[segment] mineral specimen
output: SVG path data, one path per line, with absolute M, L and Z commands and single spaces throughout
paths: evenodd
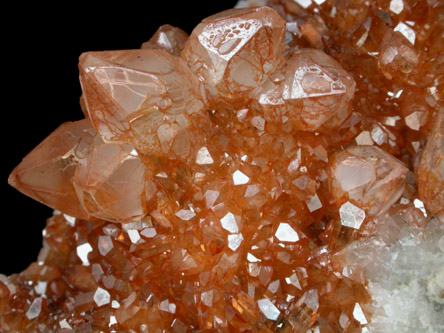
M 386 273 L 394 266 L 405 267 L 403 257 L 429 238 L 442 251 L 444 210 L 443 129 L 444 119 L 443 70 L 444 5 L 438 1 L 414 2 L 400 0 L 367 2 L 272 0 L 251 2 L 269 6 L 232 9 L 204 19 L 188 37 L 184 31 L 166 24 L 139 50 L 82 53 L 79 64 L 84 120 L 61 125 L 14 169 L 8 181 L 18 190 L 55 209 L 44 230 L 44 244 L 37 261 L 20 274 L 0 277 L 0 329 L 7 331 L 154 331 L 191 332 L 195 331 L 260 332 L 361 332 L 406 329 L 397 319 L 391 327 L 383 317 L 397 315 L 396 306 L 385 306 Z M 408 281 L 427 311 L 442 311 L 442 293 L 442 270 L 432 270 L 427 278 Z M 440 330 L 443 323 L 431 312 L 415 329 Z M 407 297 L 393 288 L 388 297 L 403 303 Z M 420 256 L 427 258 L 431 251 L 425 244 Z

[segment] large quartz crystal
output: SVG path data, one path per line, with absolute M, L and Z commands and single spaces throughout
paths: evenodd
M 18 189 L 23 193 L 55 209 L 58 209 L 72 216 L 83 219 L 88 219 L 88 214 L 80 203 L 72 182 L 79 160 L 83 159 L 89 154 L 92 141 L 93 141 L 95 134 L 89 120 L 85 119 L 77 122 L 67 123 L 63 124 L 41 143 L 29 154 L 23 160 L 14 170 L 9 177 L 9 183 Z
M 78 197 L 84 208 L 90 215 L 99 218 L 124 222 L 139 219 L 146 214 L 146 204 L 145 189 L 146 183 L 150 178 L 145 165 L 135 149 L 131 146 L 127 144 L 118 145 L 116 144 L 105 144 L 98 135 L 92 143 L 90 155 L 80 161 L 73 178 L 73 184 L 76 190 Z
M 209 120 L 206 112 L 205 97 L 200 94 L 200 82 L 190 71 L 183 60 L 160 50 L 141 50 L 97 52 L 86 53 L 81 56 L 79 66 L 86 107 L 93 126 L 105 142 L 131 143 L 143 154 L 153 153 L 168 157 L 172 155 L 182 159 L 190 157 L 194 147 L 202 144 L 203 138 L 200 134 L 209 128 Z
M 409 2 L 404 0 L 355 2 L 345 1 L 259 0 L 239 2 L 239 7 L 205 18 L 189 36 L 180 29 L 165 24 L 138 50 L 87 52 L 80 56 L 81 105 L 86 119 L 62 125 L 25 157 L 10 176 L 9 183 L 27 195 L 55 209 L 43 232 L 44 244 L 36 262 L 19 274 L 0 277 L 0 331 L 246 332 L 394 332 L 405 330 L 437 332 L 442 330 L 443 288 L 442 254 L 444 250 L 444 142 L 443 29 L 444 5 L 438 1 Z M 421 316 L 413 307 L 397 307 L 396 302 L 408 303 L 409 297 L 429 313 Z M 390 317 L 404 313 L 421 321 L 410 326 Z M 439 266 L 420 273 L 422 262 Z M 421 255 L 417 264 L 407 264 L 414 253 Z
M 350 146 L 348 149 L 338 152 L 332 156 L 329 161 L 330 165 L 330 192 L 340 207 L 345 202 L 351 201 L 370 215 L 377 215 L 384 212 L 392 206 L 399 198 L 403 192 L 408 170 L 401 162 L 389 154 L 378 148 L 373 146 Z
M 279 16 L 277 12 L 267 7 L 258 7 L 253 9 L 234 9 L 217 14 L 205 19 L 195 28 L 188 41 L 183 52 L 183 56 L 194 73 L 203 80 L 211 102 L 216 104 L 220 98 L 231 104 L 240 105 L 248 100 L 248 93 L 273 72 L 280 62 L 284 49 L 285 27 L 285 20 Z
M 293 128 L 299 130 L 313 131 L 318 129 L 323 125 L 329 128 L 338 127 L 350 113 L 349 103 L 354 95 L 355 83 L 352 77 L 332 58 L 321 51 L 314 49 L 299 49 L 290 54 L 281 68 L 253 93 L 253 99 L 258 110 L 262 110 L 267 121 L 278 123 L 290 123 Z

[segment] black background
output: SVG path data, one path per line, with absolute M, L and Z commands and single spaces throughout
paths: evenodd
M 23 195 L 7 184 L 8 175 L 24 156 L 62 123 L 83 118 L 79 105 L 80 89 L 77 66 L 78 58 L 82 52 L 91 51 L 139 48 L 142 43 L 150 38 L 160 25 L 167 23 L 181 28 L 188 33 L 204 18 L 225 9 L 231 8 L 236 4 L 237 0 L 187 1 L 158 1 L 147 0 L 139 2 L 124 1 L 118 6 L 112 6 L 110 2 L 102 4 L 94 3 L 83 4 L 79 2 L 53 6 L 39 4 L 30 6 L 20 2 L 12 8 L 4 11 L 2 27 L 2 102 L 1 106 L 2 146 L 1 180 L 2 202 L 0 250 L 1 255 L 0 272 L 7 275 L 20 272 L 36 259 L 42 244 L 42 232 L 46 220 L 53 213 L 51 209 Z

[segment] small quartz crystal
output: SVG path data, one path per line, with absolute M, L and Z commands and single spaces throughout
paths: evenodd
M 296 242 L 299 240 L 299 236 L 295 230 L 287 223 L 280 223 L 275 235 L 278 240 L 285 242 Z
M 365 218 L 365 212 L 361 209 L 349 202 L 345 202 L 341 207 L 339 211 L 340 212 L 341 222 L 342 225 L 348 227 L 356 229 L 359 229 Z
M 42 298 L 39 297 L 34 299 L 27 312 L 26 313 L 26 317 L 30 320 L 32 320 L 38 317 L 41 311 L 42 303 Z
M 108 304 L 109 302 L 110 304 L 110 293 L 105 290 L 99 287 L 96 291 L 94 295 L 94 300 L 98 307 Z
M 268 299 L 260 299 L 262 300 L 258 300 L 258 305 L 261 311 L 267 319 L 272 320 L 277 320 L 280 314 L 280 312 L 272 302 Z
M 179 28 L 167 24 L 161 26 L 151 38 L 150 40 L 142 44 L 141 49 L 160 49 L 166 51 L 175 56 L 180 56 L 183 49 L 188 38 L 188 36 L 186 32 Z

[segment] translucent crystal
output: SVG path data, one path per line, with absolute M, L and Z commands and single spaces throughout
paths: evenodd
M 80 162 L 75 172 L 73 179 L 73 183 L 80 201 L 87 212 L 91 215 L 100 218 L 112 221 L 129 221 L 142 218 L 146 214 L 145 199 L 145 178 L 148 174 L 144 164 L 137 154 L 134 154 L 132 146 L 125 144 L 121 145 L 115 144 L 106 144 L 98 137 L 96 137 L 92 146 L 90 154 Z
M 72 330 L 72 328 L 68 323 L 66 319 L 64 319 L 60 321 L 59 324 L 61 329 L 67 329 Z
M 188 34 L 179 28 L 167 24 L 159 27 L 155 34 L 152 36 L 150 40 L 142 44 L 141 49 L 161 49 L 171 54 L 179 57 L 183 49 L 188 38 Z
M 175 215 L 182 220 L 187 221 L 191 219 L 197 215 L 191 210 L 183 210 L 185 209 L 178 211 Z
M 128 233 L 128 235 L 130 239 L 133 244 L 137 244 L 140 239 L 141 239 L 140 236 L 139 232 L 136 230 L 129 230 Z
M 360 325 L 364 325 L 368 324 L 368 322 L 365 315 L 362 310 L 361 305 L 360 307 L 359 303 L 356 303 L 353 311 L 353 315 L 356 320 L 362 324 Z
M 234 234 L 232 235 L 228 235 L 228 246 L 232 251 L 236 251 L 240 246 L 243 240 L 243 238 L 242 234 Z
M 287 223 L 280 223 L 278 229 L 276 230 L 275 237 L 279 240 L 285 242 L 296 242 L 299 240 L 299 236 L 295 230 Z
M 416 35 L 413 29 L 408 26 L 404 23 L 403 22 L 399 22 L 397 26 L 394 29 L 394 31 L 399 31 L 413 46 L 415 43 L 415 41 Z
M 245 174 L 238 170 L 236 170 L 233 174 L 233 181 L 234 185 L 242 185 L 246 184 L 250 181 L 249 177 L 245 175 Z
M 91 142 L 95 134 L 88 119 L 70 123 L 65 123 L 58 128 L 23 159 L 10 175 L 8 180 L 10 184 L 25 194 L 53 208 L 64 212 L 71 216 L 83 219 L 88 218 L 89 214 L 84 210 L 77 197 L 72 181 L 76 168 L 80 160 L 86 157 L 89 152 Z
M 141 231 L 141 235 L 148 238 L 152 238 L 157 235 L 156 229 L 154 228 L 147 228 Z
M 223 228 L 230 232 L 235 234 L 239 232 L 238 224 L 237 224 L 235 216 L 231 213 L 227 213 L 220 221 Z
M 262 299 L 257 301 L 260 311 L 264 314 L 267 319 L 272 320 L 277 320 L 280 314 L 280 312 L 272 302 L 268 299 Z
M 196 161 L 197 164 L 202 165 L 208 165 L 213 163 L 214 162 L 207 148 L 205 147 L 201 147 L 203 148 L 200 148 L 197 154 Z
M 345 202 L 341 207 L 339 211 L 340 212 L 341 224 L 344 226 L 356 229 L 359 229 L 365 218 L 365 212 L 361 209 L 357 207 L 349 202 Z
M 84 53 L 80 58 L 80 77 L 88 113 L 94 127 L 105 142 L 132 143 L 140 152 L 157 154 L 168 157 L 175 156 L 186 159 L 190 157 L 194 146 L 204 142 L 204 133 L 209 124 L 205 101 L 200 92 L 200 83 L 191 73 L 183 60 L 160 50 L 142 50 L 95 52 Z
M 403 10 L 404 9 L 404 5 L 403 0 L 391 0 L 390 3 L 390 11 L 391 11 L 396 14 L 400 14 Z
M 222 98 L 231 104 L 245 102 L 249 92 L 265 79 L 266 75 L 272 72 L 279 62 L 283 52 L 285 32 L 285 21 L 273 10 L 267 7 L 243 9 L 232 9 L 204 19 L 193 31 L 185 46 L 182 56 L 186 60 L 192 71 L 205 80 L 205 86 L 210 102 L 214 104 L 218 103 L 217 98 Z
M 141 50 L 92 52 L 81 55 L 80 71 L 83 94 L 80 105 L 87 120 L 63 125 L 29 155 L 12 174 L 9 182 L 25 193 L 56 209 L 43 232 L 43 247 L 36 261 L 20 274 L 0 275 L 0 328 L 9 332 L 50 332 L 63 330 L 111 332 L 247 332 L 361 332 L 442 331 L 443 250 L 442 209 L 442 80 L 442 6 L 435 1 L 411 2 L 254 0 L 238 4 L 249 8 L 224 12 L 205 19 L 189 36 L 177 28 L 163 25 Z M 17 222 L 26 222 L 18 211 Z M 270 7 L 252 8 L 256 3 Z
M 108 252 L 112 250 L 113 246 L 112 240 L 110 236 L 100 236 L 98 242 L 98 247 L 99 251 L 102 256 L 106 256 L 108 253 Z
M 401 22 L 402 26 L 398 26 L 398 31 L 393 31 L 389 30 L 382 41 L 379 52 L 380 66 L 385 76 L 390 79 L 398 75 L 401 73 L 406 75 L 414 71 L 419 62 L 418 53 L 412 46 L 412 42 L 414 42 L 415 36 L 409 31 L 413 31 Z
M 296 274 L 297 273 L 293 273 L 290 277 L 285 278 L 286 282 L 293 285 L 300 290 L 302 289 L 298 278 Z
M 99 287 L 96 291 L 94 295 L 94 300 L 98 307 L 111 303 L 110 302 L 110 293 L 105 290 Z
M 80 259 L 85 266 L 89 266 L 88 254 L 93 251 L 93 250 L 90 244 L 89 243 L 85 243 L 83 244 L 78 246 L 77 249 L 77 254 Z
M 159 304 L 159 308 L 161 311 L 168 312 L 174 314 L 176 311 L 176 305 L 174 303 L 170 303 L 168 299 L 163 301 Z
M 35 298 L 31 305 L 26 313 L 26 317 L 30 320 L 32 320 L 39 316 L 40 312 L 41 312 L 42 302 L 42 298 L 38 297 L 39 298 Z
M 317 195 L 316 193 L 314 196 L 309 199 L 311 200 L 306 201 L 307 206 L 310 212 L 316 211 L 322 207 L 322 204 Z
M 373 141 L 369 132 L 370 131 L 362 131 L 355 139 L 356 143 L 359 145 L 372 145 L 373 143 Z
M 350 113 L 349 104 L 354 95 L 355 83 L 352 77 L 332 58 L 321 51 L 309 49 L 291 51 L 283 66 L 277 71 L 282 78 L 278 80 L 269 79 L 252 93 L 253 104 L 262 111 L 266 120 L 275 123 L 283 123 L 285 119 L 289 119 L 291 125 L 294 129 L 311 131 L 318 130 L 323 126 L 327 128 L 333 128 L 339 126 Z
M 329 161 L 330 175 L 329 180 L 331 192 L 339 206 L 346 201 L 349 201 L 370 215 L 378 215 L 390 208 L 392 204 L 398 200 L 402 193 L 407 175 L 408 169 L 398 160 L 389 154 L 378 148 L 373 146 L 352 146 L 344 150 L 336 153 Z

